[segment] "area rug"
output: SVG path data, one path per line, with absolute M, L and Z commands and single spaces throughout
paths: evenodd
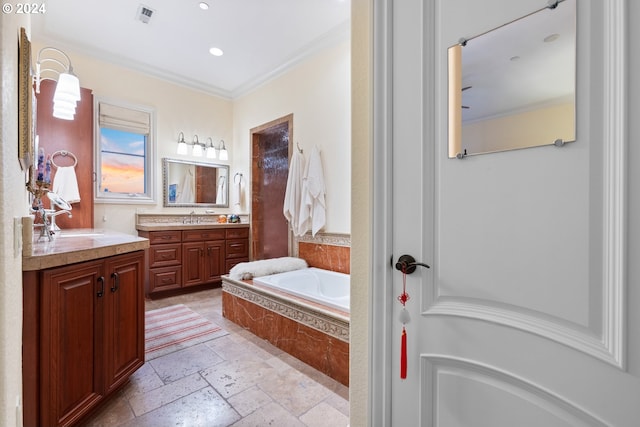
M 225 330 L 182 304 L 181 304 L 145 312 L 145 357 L 147 361 L 185 348 L 229 334 Z

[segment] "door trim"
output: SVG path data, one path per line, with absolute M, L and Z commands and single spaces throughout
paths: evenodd
M 391 0 L 372 0 L 373 8 L 373 54 L 373 113 L 373 128 L 372 169 L 375 173 L 371 174 L 373 182 L 371 187 L 378 190 L 371 193 L 372 205 L 372 228 L 371 232 L 372 246 L 371 278 L 372 284 L 369 318 L 369 340 L 370 344 L 369 357 L 370 363 L 369 426 L 391 426 L 392 345 L 393 301 L 393 286 L 392 269 L 388 267 L 392 256 L 393 195 L 392 164 L 393 159 L 392 140 L 392 5 Z

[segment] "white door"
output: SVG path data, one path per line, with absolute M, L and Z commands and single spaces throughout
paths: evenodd
M 639 244 L 638 218 L 627 218 L 629 170 L 635 167 L 626 163 L 625 74 L 626 0 L 578 0 L 578 74 L 577 141 L 560 148 L 551 146 L 455 159 L 447 158 L 446 48 L 461 39 L 488 30 L 545 5 L 540 0 L 387 0 L 376 1 L 374 95 L 376 132 L 375 175 L 382 197 L 374 200 L 374 328 L 384 333 L 373 337 L 372 425 L 458 427 L 640 426 L 640 340 L 637 314 L 639 298 L 627 276 L 635 267 L 627 249 Z M 432 267 L 420 267 L 406 278 L 407 304 L 407 376 L 400 379 L 401 305 L 396 299 L 402 291 L 403 276 L 391 266 L 405 253 Z

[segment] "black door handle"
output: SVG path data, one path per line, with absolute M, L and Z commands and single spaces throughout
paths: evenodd
M 401 255 L 395 265 L 396 269 L 403 272 L 407 274 L 411 274 L 415 271 L 417 266 L 425 267 L 426 269 L 431 267 L 425 263 L 417 262 L 413 256 L 404 254 L 406 255 Z

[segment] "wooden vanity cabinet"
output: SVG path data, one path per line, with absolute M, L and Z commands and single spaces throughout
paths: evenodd
M 185 289 L 195 286 L 217 284 L 221 283 L 221 276 L 228 273 L 231 267 L 239 262 L 248 261 L 249 257 L 249 227 L 231 227 L 192 229 L 147 231 L 139 230 L 138 235 L 149 239 L 148 259 L 149 269 L 147 276 L 146 293 L 151 296 L 157 295 L 166 291 Z
M 221 229 L 213 230 L 184 230 L 182 235 L 183 243 L 183 286 L 194 286 L 214 282 L 219 282 L 224 271 L 225 249 L 225 230 Z
M 144 364 L 144 251 L 137 251 L 107 258 L 38 271 L 24 272 L 23 282 L 25 303 L 24 322 L 24 426 L 73 426 L 91 412 L 93 408 L 127 381 L 128 377 Z
M 149 239 L 150 246 L 148 250 L 148 261 L 149 269 L 146 281 L 146 291 L 148 294 L 181 288 L 182 284 L 182 232 L 179 230 L 170 230 L 166 231 L 139 232 L 140 236 L 145 237 Z
M 225 272 L 228 272 L 235 265 L 241 262 L 245 262 L 249 260 L 249 228 L 229 228 L 225 230 Z

